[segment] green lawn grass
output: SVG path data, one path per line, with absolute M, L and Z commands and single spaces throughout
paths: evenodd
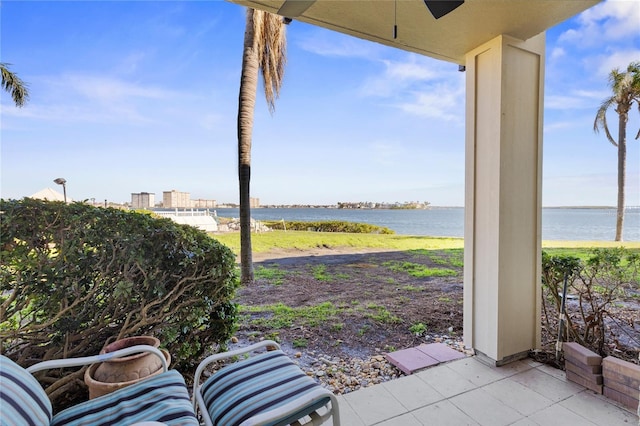
M 392 250 L 434 250 L 463 249 L 464 241 L 460 238 L 374 234 L 362 234 L 300 231 L 271 231 L 252 235 L 252 249 L 254 253 L 267 252 L 274 249 L 291 249 L 306 250 L 320 247 L 337 248 L 343 248 L 347 247 L 355 249 L 372 248 L 386 248 Z M 542 241 L 543 248 L 553 254 L 561 254 L 574 255 L 590 248 L 621 247 L 640 250 L 640 242 L 588 241 Z M 240 236 L 238 232 L 222 234 L 214 234 L 213 237 L 231 249 L 238 255 L 240 251 Z

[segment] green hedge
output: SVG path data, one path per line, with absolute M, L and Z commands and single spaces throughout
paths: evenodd
M 41 360 L 97 354 L 107 340 L 137 335 L 154 335 L 171 354 L 175 365 L 185 371 L 193 368 L 214 345 L 224 344 L 235 330 L 237 307 L 232 301 L 239 282 L 234 254 L 226 247 L 196 228 L 143 214 L 110 208 L 97 208 L 81 203 L 70 204 L 26 199 L 22 200 L 0 200 L 0 351 L 24 366 Z
M 374 234 L 396 234 L 392 229 L 375 225 L 342 221 L 318 221 L 314 222 L 300 221 L 262 221 L 263 224 L 272 229 L 279 230 L 304 231 L 325 232 L 357 233 Z

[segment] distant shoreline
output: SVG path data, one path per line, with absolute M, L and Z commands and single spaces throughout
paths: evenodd
M 544 206 L 543 209 L 617 209 L 617 207 L 611 206 Z M 638 206 L 625 206 L 625 209 L 636 208 L 638 208 Z
M 401 235 L 447 236 L 464 237 L 465 208 L 455 207 L 434 207 L 426 209 L 395 210 L 389 209 L 348 209 L 326 208 L 255 208 L 251 210 L 251 217 L 259 222 L 266 220 L 308 222 L 339 221 L 372 224 L 390 229 Z M 567 208 L 555 207 L 541 209 L 542 238 L 550 240 L 612 240 L 615 234 L 616 208 L 588 208 L 584 207 L 578 208 Z M 625 240 L 640 241 L 640 209 L 628 208 L 626 214 Z M 239 210 L 217 208 L 218 217 L 238 217 Z
M 294 204 L 290 205 L 267 205 L 256 207 L 252 207 L 252 209 L 298 209 L 302 208 L 315 209 L 365 210 L 420 210 L 420 208 L 381 208 L 383 207 L 371 208 L 365 207 L 357 209 L 348 209 L 340 208 L 336 205 L 303 205 Z M 542 209 L 596 209 L 618 209 L 614 206 L 543 206 Z M 463 209 L 465 206 L 436 206 L 430 205 L 424 209 Z M 237 205 L 221 204 L 215 208 L 238 208 Z M 625 206 L 625 210 L 630 209 L 640 209 L 640 206 Z

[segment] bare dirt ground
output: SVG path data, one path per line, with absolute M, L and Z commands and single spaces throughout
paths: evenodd
M 300 315 L 283 327 L 273 322 L 276 317 L 272 312 L 243 312 L 237 337 L 242 340 L 261 338 L 272 338 L 278 340 L 285 350 L 316 353 L 338 358 L 365 357 L 406 348 L 437 339 L 461 340 L 462 331 L 462 251 L 451 252 L 423 251 L 392 251 L 320 248 L 313 250 L 298 251 L 289 249 L 254 255 L 256 281 L 254 285 L 240 289 L 237 300 L 241 305 L 251 307 L 281 303 L 299 310 Z M 302 310 L 313 306 L 322 307 L 304 314 Z M 427 276 L 444 274 L 448 276 Z
M 287 353 L 302 353 L 302 363 L 306 353 L 343 359 L 352 358 L 365 358 L 434 341 L 443 341 L 454 347 L 461 346 L 463 314 L 462 250 L 435 251 L 429 250 L 398 251 L 320 247 L 313 250 L 283 249 L 254 255 L 256 281 L 254 285 L 241 288 L 238 293 L 237 303 L 247 307 L 282 304 L 292 308 L 298 313 L 276 315 L 273 309 L 255 313 L 243 308 L 237 335 L 241 345 L 256 339 L 270 338 L 279 341 Z M 609 313 L 619 320 L 609 327 L 610 335 L 615 337 L 615 356 L 637 360 L 640 337 L 640 297 L 612 305 Z M 543 342 L 552 354 L 557 329 L 547 330 L 543 327 Z M 277 322 L 279 317 L 287 320 Z

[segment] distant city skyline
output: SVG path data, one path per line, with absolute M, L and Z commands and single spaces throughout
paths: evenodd
M 365 200 L 343 200 L 327 203 L 278 203 L 262 204 L 259 197 L 251 197 L 251 208 L 283 207 L 337 207 L 344 204 L 391 205 L 404 205 L 416 203 L 427 203 L 426 208 L 435 208 L 446 207 L 462 208 L 465 206 L 443 205 L 433 205 L 429 202 L 425 200 L 404 200 L 391 202 L 387 201 L 378 201 L 374 202 Z M 155 201 L 155 193 L 147 192 L 143 192 L 137 193 L 131 193 L 130 200 L 119 202 L 111 200 L 99 200 L 93 199 L 77 200 L 69 199 L 69 202 L 89 202 L 100 206 L 107 202 L 111 204 L 131 206 L 131 208 L 146 208 L 151 207 L 164 208 L 164 199 L 160 201 Z M 189 199 L 194 204 L 187 206 L 182 205 L 177 208 L 192 208 L 199 209 L 222 208 L 229 206 L 235 206 L 232 208 L 238 208 L 239 203 L 236 201 L 221 201 L 214 199 Z M 63 193 L 51 188 L 42 188 L 44 189 L 33 194 L 34 198 L 46 198 L 51 201 L 63 201 Z M 557 206 L 542 206 L 545 208 L 606 208 L 615 209 L 616 205 L 561 205 Z M 154 206 L 150 206 L 151 202 L 147 201 L 147 205 L 135 205 L 134 196 L 143 196 L 144 194 L 153 195 L 148 200 L 153 199 Z M 640 205 L 627 205 L 625 209 L 639 209 Z M 208 205 L 197 205 L 205 201 Z M 173 208 L 177 206 L 171 206 L 167 208 Z M 168 191 L 161 191 L 165 193 Z
M 4 0 L 0 6 L 2 60 L 29 85 L 30 101 L 22 108 L 16 108 L 3 90 L 1 97 L 0 197 L 23 198 L 46 188 L 61 190 L 52 179 L 65 177 L 69 199 L 126 203 L 135 192 L 162 193 L 165 187 L 191 193 L 192 199 L 214 199 L 221 203 L 238 203 L 236 117 L 246 9 L 224 1 L 24 2 Z M 464 146 L 465 74 L 457 66 L 294 21 L 287 28 L 288 60 L 282 92 L 273 115 L 269 114 L 263 94 L 258 92 L 253 137 L 251 195 L 266 205 L 333 205 L 339 202 L 387 202 L 426 201 L 435 206 L 464 206 Z M 640 58 L 640 1 L 608 0 L 547 31 L 542 205 L 547 206 L 615 206 L 617 193 L 617 151 L 602 134 L 593 133 L 593 121 L 600 103 L 608 96 L 607 73 Z M 640 141 L 633 139 L 640 126 L 640 114 L 633 108 L 628 125 L 627 205 L 640 206 Z M 612 112 L 607 121 L 617 134 L 617 116 Z

